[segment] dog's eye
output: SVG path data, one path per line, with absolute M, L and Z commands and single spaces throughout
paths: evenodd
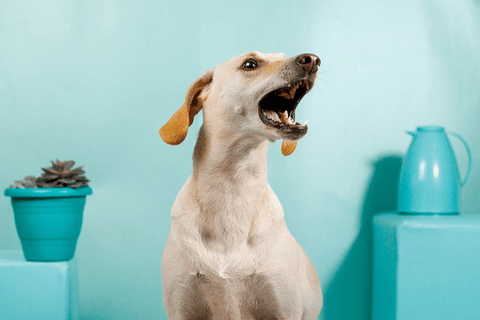
M 252 70 L 256 68 L 258 64 L 256 60 L 250 59 L 243 63 L 242 68 L 246 70 Z

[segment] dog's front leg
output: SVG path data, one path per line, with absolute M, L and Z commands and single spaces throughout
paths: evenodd
M 163 300 L 165 309 L 168 319 L 179 320 L 184 320 L 199 319 L 212 320 L 212 313 L 204 294 L 202 287 L 204 283 L 204 279 L 201 274 L 188 269 L 179 246 L 175 244 L 170 235 L 162 257 L 162 263 L 161 267 L 162 271 Z

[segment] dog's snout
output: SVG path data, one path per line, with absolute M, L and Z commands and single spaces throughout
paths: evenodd
M 306 72 L 311 73 L 317 72 L 318 68 L 319 67 L 321 62 L 319 57 L 314 54 L 302 54 L 298 56 L 297 56 L 295 60 L 297 64 L 301 66 Z

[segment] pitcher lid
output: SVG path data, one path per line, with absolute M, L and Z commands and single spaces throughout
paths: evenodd
M 417 131 L 422 132 L 444 132 L 444 128 L 439 126 L 422 126 L 417 128 Z

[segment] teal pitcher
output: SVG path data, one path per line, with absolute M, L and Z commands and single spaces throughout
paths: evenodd
M 413 136 L 413 140 L 409 148 L 401 168 L 398 191 L 397 211 L 401 213 L 420 214 L 458 214 L 458 190 L 464 186 L 470 175 L 472 167 L 472 158 L 470 150 L 465 140 L 457 134 L 451 132 L 447 132 L 461 140 L 467 150 L 469 159 L 469 168 L 463 183 L 460 178 L 457 162 L 451 146 L 443 127 L 433 126 L 417 127 L 417 132 L 406 132 Z

